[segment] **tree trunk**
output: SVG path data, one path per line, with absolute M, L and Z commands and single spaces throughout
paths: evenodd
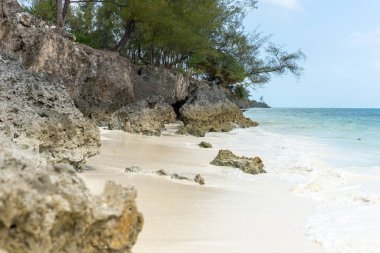
M 62 26 L 60 27 L 64 27 L 66 19 L 69 9 L 70 4 L 70 0 L 64 0 L 64 3 L 62 11 Z
M 128 20 L 126 25 L 125 28 L 124 33 L 122 37 L 113 49 L 115 51 L 119 51 L 123 46 L 127 45 L 130 39 L 135 27 L 135 22 L 132 18 L 132 20 Z
M 58 27 L 61 28 L 63 27 L 63 17 L 62 13 L 63 9 L 62 0 L 56 0 L 56 22 Z

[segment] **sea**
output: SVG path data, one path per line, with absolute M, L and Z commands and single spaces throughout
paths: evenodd
M 305 233 L 309 239 L 321 244 L 328 252 L 347 253 L 380 253 L 380 109 L 314 109 L 272 108 L 268 109 L 254 108 L 246 111 L 244 115 L 259 123 L 259 127 L 246 129 L 238 129 L 230 133 L 228 137 L 228 142 L 232 149 L 239 151 L 245 155 L 262 157 L 267 171 L 278 176 L 292 185 L 290 192 L 296 195 L 314 200 L 316 204 L 315 210 L 305 222 Z

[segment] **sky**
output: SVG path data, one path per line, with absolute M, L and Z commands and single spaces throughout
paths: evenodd
M 262 96 L 267 103 L 273 107 L 303 107 L 326 108 L 380 108 L 380 0 L 259 0 L 258 9 L 251 11 L 244 22 L 247 31 L 259 30 L 271 35 L 271 41 L 289 50 L 302 49 L 308 58 L 302 64 L 305 69 L 304 73 L 299 80 L 291 75 L 276 77 L 263 87 L 252 92 L 253 97 L 257 99 Z

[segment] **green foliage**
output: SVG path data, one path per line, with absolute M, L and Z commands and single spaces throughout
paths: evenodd
M 246 33 L 242 24 L 247 11 L 256 8 L 257 1 L 253 0 L 157 0 L 89 0 L 71 0 L 72 5 L 67 20 L 67 28 L 76 35 L 78 41 L 96 48 L 117 50 L 120 54 L 129 58 L 134 64 L 146 64 L 178 69 L 184 73 L 208 80 L 225 87 L 235 87 L 236 92 L 243 96 L 247 96 L 242 85 L 247 83 L 256 85 L 268 82 L 273 75 L 279 75 L 291 73 L 298 77 L 302 73 L 302 69 L 297 63 L 304 58 L 303 52 L 299 51 L 289 53 L 269 42 L 270 38 L 259 32 L 251 34 Z M 54 10 L 55 0 L 32 0 L 32 12 L 45 19 L 54 21 Z
M 46 21 L 55 22 L 55 1 L 53 0 L 31 0 L 30 4 L 30 8 L 28 10 L 30 13 Z
M 238 98 L 242 100 L 249 100 L 250 94 L 247 88 L 243 85 L 236 85 L 236 86 L 232 88 L 234 93 L 236 96 Z

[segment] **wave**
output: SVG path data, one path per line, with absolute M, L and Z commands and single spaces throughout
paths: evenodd
M 253 155 L 262 157 L 267 171 L 292 184 L 291 193 L 300 196 L 313 199 L 317 203 L 317 207 L 305 225 L 305 233 L 310 239 L 319 243 L 329 251 L 341 253 L 372 253 L 379 252 L 380 246 L 380 196 L 380 178 L 377 174 L 363 173 L 355 173 L 359 171 L 380 171 L 378 166 L 360 167 L 361 166 L 340 167 L 330 163 L 328 157 L 341 156 L 341 150 L 336 150 L 331 145 L 318 141 L 318 138 L 285 134 L 273 133 L 260 128 L 238 129 L 228 134 L 223 134 L 223 142 L 224 148 L 228 148 L 242 155 L 252 156 Z M 220 134 L 208 134 L 211 136 Z M 350 159 L 356 159 L 353 155 Z

